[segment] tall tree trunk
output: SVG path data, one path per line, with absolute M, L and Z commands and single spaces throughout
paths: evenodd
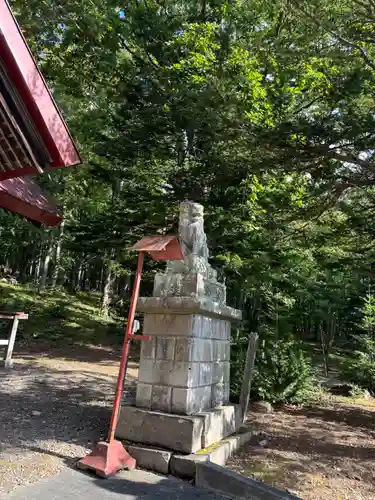
M 111 249 L 109 255 L 107 254 L 108 258 L 104 260 L 105 272 L 104 286 L 103 290 L 102 299 L 101 311 L 104 317 L 108 318 L 109 314 L 109 309 L 110 305 L 111 297 L 113 293 L 113 287 L 115 280 L 115 276 L 112 270 L 112 260 L 114 256 L 114 249 Z
M 39 280 L 39 277 L 41 273 L 42 257 L 42 248 L 39 248 L 37 252 L 35 264 L 35 271 L 34 278 L 36 282 Z
M 108 268 L 107 271 L 105 279 L 102 300 L 101 310 L 104 317 L 107 318 L 109 317 L 109 310 L 112 291 L 114 278 L 110 268 Z
M 72 289 L 75 293 L 76 292 L 81 289 L 81 282 L 83 270 L 83 256 L 80 261 L 75 263 L 72 269 Z
M 55 264 L 52 276 L 52 286 L 55 287 L 58 281 L 59 276 L 61 269 L 60 270 L 61 256 L 61 250 L 64 233 L 65 219 L 63 218 L 59 228 L 58 239 L 57 238 L 55 257 Z
M 45 288 L 48 276 L 49 267 L 53 252 L 54 245 L 53 236 L 51 233 L 48 243 L 47 248 L 42 266 L 40 279 L 39 286 L 39 290 L 41 290 Z

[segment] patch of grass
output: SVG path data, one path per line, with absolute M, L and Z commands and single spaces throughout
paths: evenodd
M 375 408 L 375 399 L 373 398 L 368 398 L 368 399 L 360 397 L 344 396 L 331 396 L 331 401 L 337 402 L 345 404 L 351 404 L 360 406 L 369 407 Z
M 246 469 L 238 471 L 241 475 L 250 476 L 256 479 L 264 482 L 276 487 L 283 485 L 285 471 L 282 466 L 282 460 L 280 460 L 280 463 L 269 463 L 268 461 L 258 462 L 253 462 L 247 463 Z
M 309 342 L 305 342 L 304 347 L 305 353 L 310 357 L 313 368 L 316 375 L 319 376 L 323 374 L 324 370 L 324 364 L 322 351 L 319 343 Z M 332 375 L 341 371 L 342 364 L 348 354 L 346 350 L 339 347 L 333 346 L 330 351 L 328 358 L 328 365 L 329 371 Z
M 77 343 L 83 344 L 110 345 L 120 344 L 123 336 L 123 330 L 121 318 L 112 318 L 106 319 L 100 315 L 100 295 L 96 293 L 80 292 L 73 296 L 61 289 L 47 289 L 39 293 L 35 288 L 26 285 L 13 285 L 6 283 L 0 283 L 0 306 L 1 310 L 22 311 L 29 314 L 29 320 L 20 321 L 17 338 L 19 343 L 27 344 L 38 341 L 62 345 Z M 10 324 L 7 320 L 0 323 L 0 337 L 5 337 Z

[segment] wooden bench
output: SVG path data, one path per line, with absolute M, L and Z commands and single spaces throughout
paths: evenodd
M 4 346 L 6 348 L 3 360 L 0 360 L 0 365 L 8 369 L 12 368 L 13 364 L 12 357 L 18 326 L 19 320 L 28 319 L 28 314 L 22 312 L 0 311 L 0 320 L 12 320 L 12 325 L 9 332 L 8 339 L 0 339 L 0 347 Z

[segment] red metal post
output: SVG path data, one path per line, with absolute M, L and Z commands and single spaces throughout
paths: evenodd
M 125 449 L 121 441 L 115 439 L 116 430 L 121 402 L 130 344 L 130 340 L 151 340 L 151 336 L 133 335 L 133 326 L 135 313 L 138 300 L 144 257 L 145 252 L 149 252 L 154 260 L 183 260 L 183 255 L 176 237 L 159 235 L 151 237 L 145 237 L 129 250 L 139 251 L 136 274 L 133 288 L 123 346 L 115 395 L 109 429 L 108 438 L 106 442 L 100 442 L 96 444 L 91 453 L 77 462 L 77 467 L 86 470 L 92 470 L 102 477 L 108 477 L 114 474 L 119 470 L 124 468 L 133 469 L 136 467 L 136 461 Z
M 144 252 L 139 252 L 138 256 L 138 260 L 136 273 L 131 300 L 126 328 L 118 377 L 110 424 L 108 439 L 109 444 L 114 440 L 120 406 L 123 390 L 125 373 L 129 351 L 130 341 L 132 336 L 134 319 L 139 293 L 144 257 Z
M 86 470 L 93 470 L 100 476 L 106 478 L 112 476 L 121 469 L 126 468 L 130 470 L 136 468 L 136 461 L 125 449 L 122 443 L 115 439 L 115 435 L 121 401 L 130 343 L 132 338 L 142 338 L 133 334 L 133 327 L 134 319 L 139 293 L 141 278 L 144 256 L 144 252 L 140 251 L 138 257 L 138 262 L 129 311 L 122 352 L 112 413 L 111 417 L 107 442 L 98 442 L 90 454 L 77 462 L 77 467 Z

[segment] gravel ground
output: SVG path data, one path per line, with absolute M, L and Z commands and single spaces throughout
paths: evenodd
M 0 372 L 0 499 L 3 500 L 10 491 L 21 485 L 26 485 L 53 474 L 73 464 L 76 459 L 83 456 L 89 451 L 90 445 L 106 435 L 118 369 L 118 354 L 104 349 L 84 347 L 84 355 L 77 350 L 73 355 L 79 359 L 72 359 L 72 350 L 65 354 L 63 350 L 41 354 L 23 353 L 16 358 L 13 370 Z M 134 397 L 135 383 L 137 372 L 136 364 L 129 362 L 126 397 Z
M 375 438 L 375 400 L 366 401 L 360 405 L 342 401 L 334 397 L 324 405 L 302 409 L 287 407 L 274 413 L 260 414 L 250 412 L 249 424 L 254 432 L 252 440 L 247 444 L 233 457 L 228 460 L 227 467 L 243 475 L 251 476 L 283 489 L 287 490 L 305 500 L 375 500 L 374 444 Z

